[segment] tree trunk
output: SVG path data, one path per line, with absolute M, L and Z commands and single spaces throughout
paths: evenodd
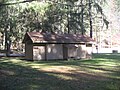
M 83 11 L 84 11 L 83 4 L 83 0 L 81 0 L 81 34 L 84 35 L 84 22 Z
M 68 23 L 67 25 L 68 31 L 68 35 L 70 32 L 70 19 L 69 21 L 70 17 L 70 9 L 68 5 L 68 9 L 67 18 Z
M 10 55 L 10 51 L 9 53 L 10 50 L 9 49 L 10 45 L 9 47 L 9 41 L 7 28 L 5 28 L 5 46 L 6 56 L 9 56 Z
M 92 39 L 92 20 L 91 7 L 91 0 L 89 0 L 89 17 L 90 29 L 90 36 Z
M 11 42 L 8 29 L 11 29 L 11 27 L 8 28 L 8 25 L 5 29 L 5 45 L 6 55 L 7 57 L 10 56 L 10 50 L 11 52 L 10 46 L 11 48 Z

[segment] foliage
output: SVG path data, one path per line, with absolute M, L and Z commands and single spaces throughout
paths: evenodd
M 95 23 L 94 21 L 96 18 L 98 22 L 102 21 L 108 26 L 109 23 L 105 16 L 102 8 L 103 0 L 59 0 L 54 1 L 54 0 L 10 0 L 2 0 L 4 1 L 0 2 L 0 23 L 1 21 L 0 28 L 1 32 L 6 39 L 4 40 L 3 40 L 6 45 L 5 44 L 5 49 L 13 47 L 18 47 L 17 43 L 22 43 L 23 37 L 24 36 L 26 32 L 36 31 L 40 31 L 42 30 L 51 32 L 62 33 L 75 33 L 88 34 L 90 32 L 92 37 L 92 33 L 95 31 L 96 27 L 96 26 L 92 25 Z M 11 45 L 8 48 L 8 46 L 10 43 L 7 44 L 5 43 L 10 42 L 15 45 Z M 96 15 L 100 15 L 101 18 L 100 18 Z

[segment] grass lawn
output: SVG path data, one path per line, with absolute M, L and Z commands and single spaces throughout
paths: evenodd
M 22 60 L 19 58 L 8 58 L 4 57 L 0 58 L 0 90 L 120 90 L 120 54 L 96 54 L 92 60 L 80 60 L 60 61 L 47 61 L 31 62 L 23 60 Z

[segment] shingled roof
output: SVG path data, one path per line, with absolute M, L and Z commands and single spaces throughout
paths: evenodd
M 57 34 L 53 33 L 41 32 L 27 32 L 24 38 L 23 43 L 24 43 L 29 40 L 33 43 L 78 43 L 82 42 L 80 43 L 85 42 L 93 42 L 93 40 L 89 37 L 87 35 L 75 34 Z

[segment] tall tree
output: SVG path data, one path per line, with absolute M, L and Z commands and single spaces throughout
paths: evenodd
M 92 11 L 91 13 L 92 10 L 91 9 L 92 5 L 91 7 L 92 1 L 93 0 L 89 0 L 89 16 L 90 28 L 90 36 L 92 39 L 92 28 L 93 30 L 92 25 Z
M 84 14 L 82 13 L 84 13 L 83 0 L 81 0 L 81 32 L 83 36 L 84 34 Z

